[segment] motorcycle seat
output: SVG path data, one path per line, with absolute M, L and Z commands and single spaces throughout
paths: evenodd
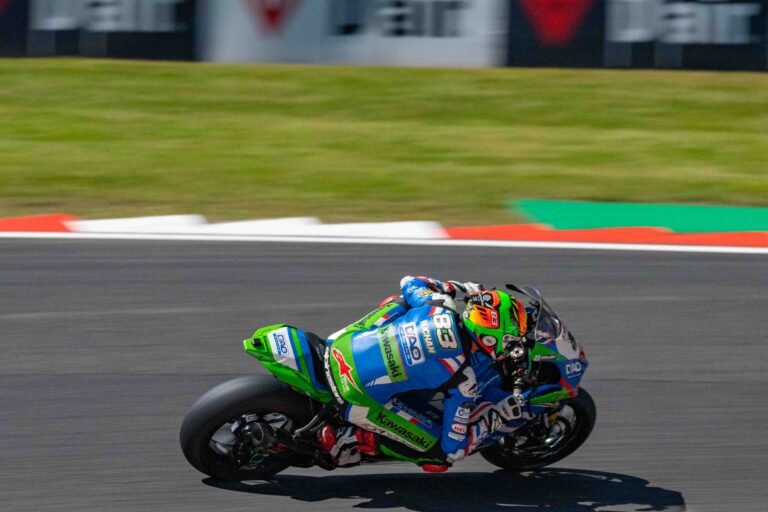
M 306 338 L 311 350 L 310 355 L 315 376 L 317 380 L 327 386 L 328 384 L 324 368 L 324 357 L 326 349 L 325 340 L 314 333 L 305 331 Z

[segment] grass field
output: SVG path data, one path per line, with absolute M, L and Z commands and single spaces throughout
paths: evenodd
M 768 74 L 508 69 L 476 70 L 416 70 L 379 68 L 207 65 L 58 59 L 54 60 L 0 60 L 0 216 L 63 212 L 89 217 L 200 212 L 214 219 L 260 218 L 314 214 L 327 221 L 399 219 L 435 219 L 451 225 L 516 221 L 503 204 L 507 198 L 536 198 L 758 205 L 768 205 Z

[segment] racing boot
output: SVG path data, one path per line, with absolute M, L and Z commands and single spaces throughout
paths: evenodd
M 377 446 L 376 437 L 374 433 L 358 427 L 347 426 L 343 427 L 333 427 L 327 424 L 321 431 L 319 435 L 319 440 L 324 449 L 330 454 L 337 466 L 342 467 L 349 467 L 359 464 L 362 458 L 360 454 L 373 455 L 378 455 L 379 453 Z

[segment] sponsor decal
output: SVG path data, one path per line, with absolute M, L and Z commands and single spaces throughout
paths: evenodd
M 712 44 L 745 45 L 758 43 L 763 35 L 753 32 L 756 26 L 755 19 L 763 13 L 762 3 L 753 1 L 733 2 L 722 0 L 665 1 L 661 0 L 610 0 L 607 16 L 608 40 L 612 42 L 637 43 L 659 41 L 669 44 Z
M 431 334 L 431 330 L 429 322 L 425 320 L 420 323 L 422 338 L 425 344 L 427 352 L 430 354 L 435 354 L 436 350 L 433 339 Z
M 476 376 L 471 366 L 467 366 L 463 371 L 463 374 L 465 378 L 463 382 L 458 385 L 458 390 L 462 396 L 468 398 L 472 398 L 476 396 L 477 392 L 477 385 Z
M 448 437 L 454 440 L 458 441 L 462 441 L 465 439 L 466 435 L 462 435 L 451 431 L 452 432 L 448 432 Z
M 278 354 L 287 354 L 289 350 L 286 339 L 285 340 L 285 335 L 275 333 L 273 335 L 276 345 Z
M 565 366 L 566 374 L 569 376 L 576 374 L 580 374 L 583 370 L 582 364 L 578 361 L 567 363 Z
M 470 301 L 474 304 L 485 307 L 491 308 L 499 303 L 498 295 L 488 291 L 480 292 L 474 293 L 470 295 Z
M 329 357 L 330 351 L 326 349 L 324 356 L 324 367 L 326 378 L 328 382 L 330 388 L 334 396 L 338 402 L 343 404 L 344 402 L 337 389 L 332 375 L 330 361 Z
M 290 339 L 289 329 L 286 326 L 270 333 L 269 337 L 269 341 L 273 357 L 275 361 L 298 371 L 298 366 L 295 353 L 292 345 Z
M 466 406 L 460 406 L 456 411 L 456 417 L 464 419 L 468 419 L 470 416 L 470 408 Z
M 413 366 L 424 363 L 425 359 L 424 351 L 415 323 L 410 322 L 401 327 L 400 342 L 407 366 Z
M 489 335 L 488 335 L 481 337 L 481 341 L 484 346 L 489 347 L 495 347 L 497 343 L 497 339 L 493 336 Z
M 505 422 L 500 413 L 495 409 L 491 409 L 490 413 L 489 411 L 487 422 L 488 422 L 488 431 L 493 432 L 498 430 L 502 427 Z
M 344 385 L 345 380 L 357 391 L 362 394 L 365 394 L 359 387 L 355 382 L 352 373 L 352 367 L 346 362 L 344 357 L 342 353 L 337 349 L 333 348 L 331 352 L 338 365 L 339 369 L 339 374 L 342 379 L 342 385 Z
M 461 37 L 463 32 L 461 25 L 463 13 L 471 5 L 465 0 L 382 0 L 374 3 L 357 0 L 328 0 L 330 8 L 331 33 L 335 35 L 352 35 L 361 34 L 370 28 L 378 31 L 385 37 L 431 37 L 436 38 Z M 428 282 L 432 282 L 426 278 L 418 278 Z M 372 9 L 370 3 L 374 4 Z
M 390 432 L 397 434 L 397 435 L 426 450 L 430 447 L 430 439 L 424 436 L 409 430 L 405 427 L 395 422 L 380 411 L 377 415 L 375 421 Z
M 452 430 L 460 434 L 466 434 L 467 428 L 466 424 L 454 423 L 451 427 Z
M 556 360 L 557 356 L 553 354 L 554 355 L 538 355 L 534 356 L 533 360 L 534 362 L 547 361 Z
M 265 31 L 277 34 L 281 32 L 292 14 L 295 10 L 301 0 L 245 0 L 249 7 L 261 24 Z
M 33 0 L 31 12 L 30 27 L 34 30 L 53 31 L 82 29 L 93 32 L 135 32 L 162 33 L 183 32 L 188 30 L 187 24 L 179 18 L 179 10 L 188 0 L 145 0 L 141 2 L 134 0 L 85 1 L 79 0 Z M 4 5 L 4 1 L 0 0 L 0 10 Z
M 519 0 L 521 8 L 529 20 L 540 43 L 545 46 L 564 46 L 571 42 L 580 28 L 586 16 L 593 6 L 594 0 Z
M 469 423 L 469 419 L 456 416 L 456 417 L 452 418 L 455 423 L 467 424 Z
M 398 348 L 393 344 L 392 329 L 388 328 L 378 333 L 380 348 L 384 359 L 387 372 L 392 382 L 399 382 L 407 379 L 407 374 L 404 368 Z

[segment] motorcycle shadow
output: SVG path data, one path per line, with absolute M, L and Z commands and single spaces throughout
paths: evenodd
M 422 473 L 394 474 L 356 474 L 320 477 L 278 475 L 270 482 L 225 482 L 209 478 L 202 480 L 205 484 L 217 488 L 266 496 L 281 496 L 307 502 L 320 502 L 328 500 L 356 500 L 356 508 L 405 508 L 416 512 L 481 511 L 529 512 L 533 510 L 556 510 L 560 512 L 596 512 L 617 507 L 624 511 L 651 511 L 686 512 L 685 500 L 680 492 L 652 486 L 647 480 L 627 475 L 603 472 L 558 468 L 517 474 L 501 471 L 490 473 L 471 473 L 451 472 L 439 475 Z

